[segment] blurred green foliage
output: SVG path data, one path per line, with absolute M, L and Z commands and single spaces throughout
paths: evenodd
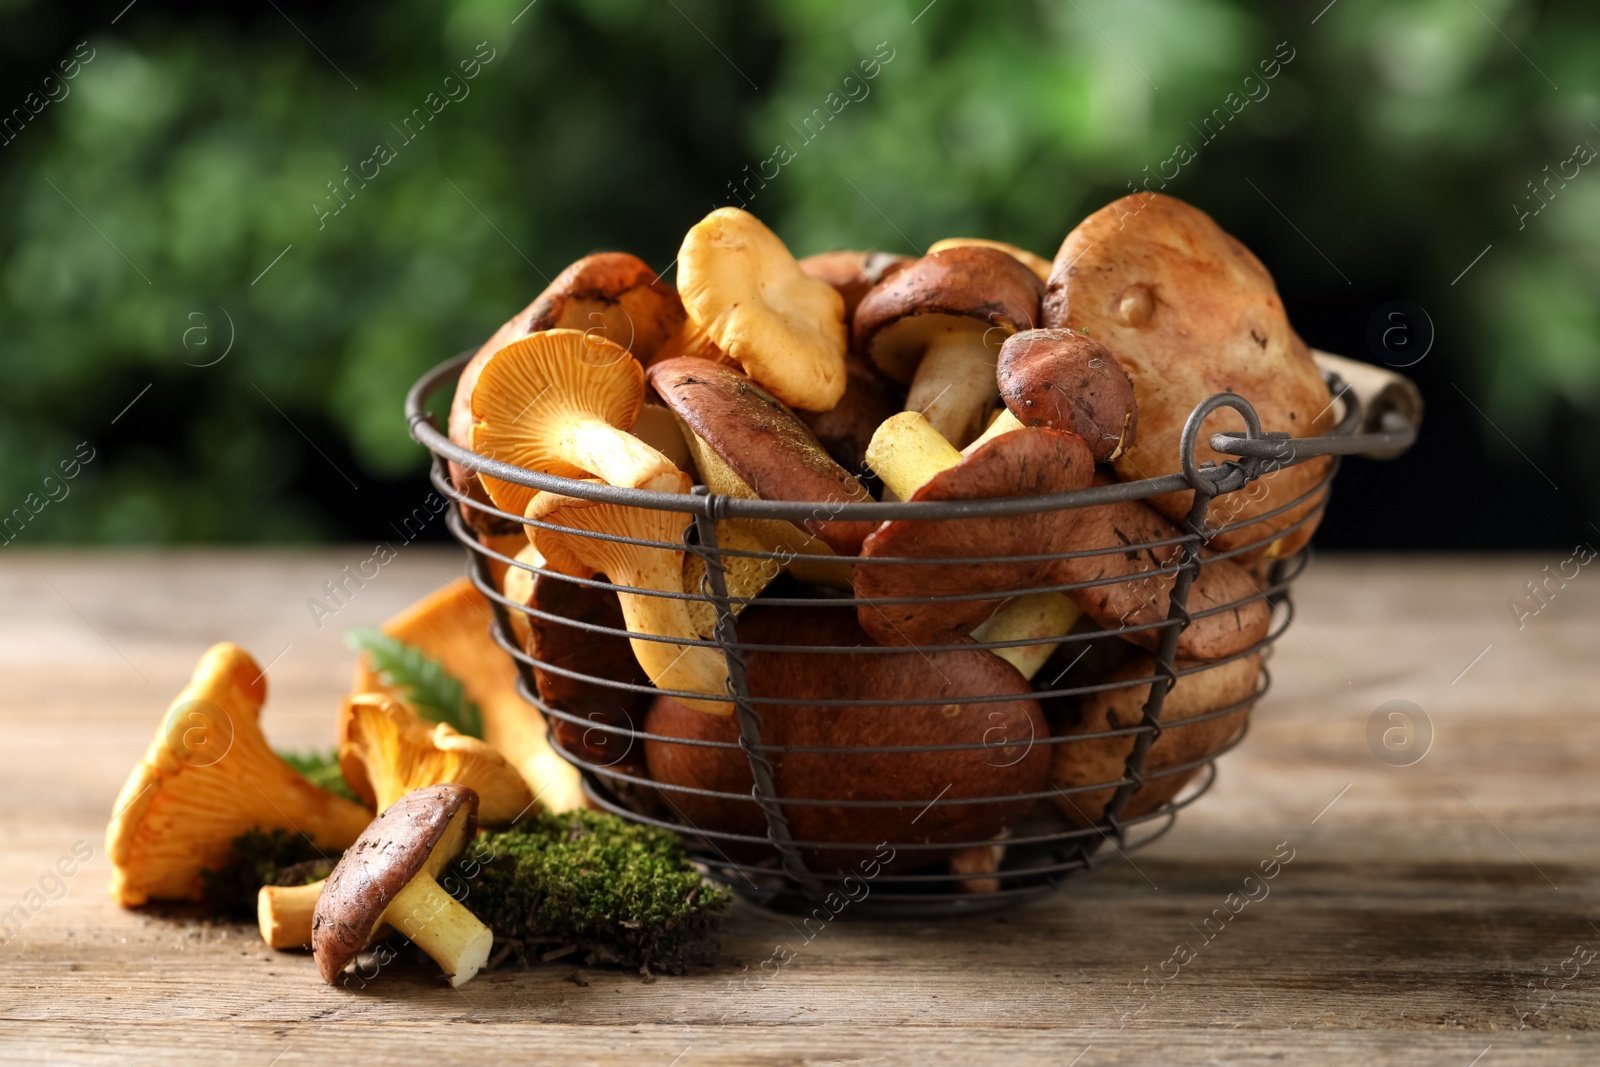
M 1262 255 L 1299 307 L 1333 308 L 1358 338 L 1369 308 L 1396 294 L 1424 304 L 1452 348 L 1438 382 L 1456 382 L 1506 434 L 1540 456 L 1561 444 L 1559 424 L 1590 426 L 1600 400 L 1600 167 L 1546 190 L 1547 208 L 1520 220 L 1514 206 L 1582 141 L 1600 147 L 1600 8 L 1512 0 L 1341 0 L 1330 8 L 1220 0 L 1082 0 L 1069 4 L 793 0 L 757 5 L 691 0 L 470 0 L 338 8 L 285 5 L 246 13 L 136 6 L 110 24 L 119 3 L 78 25 L 44 3 L 0 3 L 10 108 L 86 40 L 94 57 L 0 153 L 0 510 L 47 498 L 46 476 L 84 440 L 97 449 L 63 499 L 39 508 L 21 538 L 42 541 L 299 540 L 378 533 L 420 493 L 424 455 L 406 436 L 400 401 L 419 372 L 486 336 L 572 259 L 597 248 L 627 248 L 668 269 L 681 233 L 785 142 L 795 155 L 748 203 L 802 254 L 847 245 L 912 253 L 953 234 L 1001 237 L 1049 255 L 1076 220 L 1160 168 L 1182 141 L 1198 152 L 1166 189 L 1209 210 Z M 1294 57 L 1206 144 L 1202 123 L 1280 50 Z M 425 109 L 483 41 L 494 57 L 435 115 Z M 371 180 L 330 195 L 381 143 L 396 153 Z M 889 58 L 869 82 L 845 83 L 875 53 Z M 417 107 L 430 119 L 409 141 L 397 127 Z M 829 120 L 807 140 L 800 124 L 821 107 Z

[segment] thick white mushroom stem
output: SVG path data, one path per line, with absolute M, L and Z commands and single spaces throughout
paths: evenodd
M 426 871 L 419 873 L 393 898 L 383 914 L 380 923 L 389 925 L 414 943 L 440 966 L 455 988 L 471 979 L 486 964 L 493 945 L 493 932 L 464 906 L 449 895 Z
M 904 411 L 884 421 L 875 432 L 864 455 L 867 464 L 892 491 L 903 500 L 911 498 L 930 478 L 959 464 L 965 458 L 917 411 Z M 1058 638 L 1066 634 L 1081 616 L 1080 609 L 1061 592 L 1038 592 L 1012 599 L 970 634 L 977 641 L 1000 642 L 1038 637 L 1041 643 L 992 650 L 1031 680 L 1059 643 Z M 967 451 L 972 452 L 982 442 L 1023 426 L 1008 412 L 1003 412 Z
M 685 640 L 699 640 L 684 592 L 684 552 L 678 549 L 621 543 L 591 536 L 598 533 L 679 545 L 690 517 L 681 513 L 604 504 L 542 492 L 528 505 L 527 517 L 565 528 L 561 531 L 530 527 L 530 535 L 552 566 L 566 573 L 603 573 L 617 586 L 677 595 L 659 596 L 619 591 L 618 597 L 629 633 Z M 637 662 L 658 688 L 718 695 L 726 693 L 727 666 L 721 650 L 713 647 L 635 637 L 630 640 Z M 684 703 L 711 714 L 732 714 L 728 701 L 684 699 Z M 682 489 L 688 489 L 688 479 L 680 475 Z
M 300 886 L 262 886 L 258 894 L 258 924 L 263 939 L 271 948 L 280 950 L 309 947 L 311 943 L 314 911 L 325 881 L 318 881 Z
M 1005 335 L 1003 330 L 991 330 L 980 323 L 939 331 L 930 338 L 909 388 L 905 406 L 907 410 L 921 412 L 936 431 L 958 447 L 980 434 L 989 413 L 998 402 L 999 394 L 996 371 L 999 347 Z M 997 341 L 992 347 L 986 340 L 992 332 Z

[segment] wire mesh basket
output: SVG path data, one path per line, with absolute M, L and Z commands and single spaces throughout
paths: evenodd
M 1207 398 L 1188 418 L 1182 438 L 1182 473 L 1042 495 L 952 501 L 796 503 L 717 495 L 698 485 L 690 495 L 629 489 L 535 473 L 453 445 L 425 408 L 430 395 L 456 379 L 470 352 L 427 372 L 412 388 L 405 404 L 410 433 L 433 454 L 432 484 L 457 505 L 446 512 L 450 530 L 468 551 L 470 577 L 494 606 L 493 639 L 518 663 L 521 695 L 545 717 L 552 746 L 580 771 L 587 800 L 628 820 L 677 832 L 709 876 L 763 906 L 818 915 L 935 916 L 997 908 L 1056 888 L 1070 874 L 1158 839 L 1215 780 L 1215 758 L 1243 740 L 1250 710 L 1270 685 L 1263 655 L 1293 620 L 1288 588 L 1310 559 L 1309 546 L 1269 564 L 1252 563 L 1243 595 L 1201 606 L 1190 597 L 1205 570 L 1257 558 L 1266 545 L 1318 519 L 1342 455 L 1392 458 L 1415 441 L 1417 412 L 1362 398 L 1325 367 L 1324 375 L 1344 411 L 1331 433 L 1301 439 L 1263 429 L 1248 401 L 1227 392 Z M 803 523 L 824 508 L 830 521 L 1010 522 L 1193 490 L 1193 505 L 1173 536 L 1058 552 L 941 558 L 846 558 L 850 567 L 1002 567 L 1092 557 L 1148 560 L 1136 574 L 1072 581 L 1049 577 L 1021 586 L 877 599 L 782 579 L 758 598 L 730 594 L 727 569 L 752 559 L 791 564 L 777 553 L 720 545 L 722 524 L 743 519 Z M 664 592 L 532 566 L 462 521 L 462 507 L 515 524 L 544 525 L 473 499 L 453 487 L 447 463 L 536 490 L 673 517 L 682 540 L 588 534 L 633 549 L 681 552 L 704 573 L 697 590 Z M 999 641 L 960 638 L 920 645 L 876 645 L 852 626 L 859 608 L 946 611 L 959 603 L 1156 582 L 1166 593 L 1164 614 L 1115 627 L 1081 624 L 1065 635 L 1031 688 L 992 669 L 993 652 L 1040 643 L 1037 636 Z M 631 661 L 629 640 L 663 642 L 720 663 L 726 679 L 720 716 L 690 706 L 706 693 L 654 688 Z M 710 608 L 710 635 L 697 639 L 630 633 L 616 607 L 617 595 L 681 600 Z M 1276 469 L 1332 456 L 1323 475 L 1297 496 L 1239 522 L 1215 522 L 1218 504 Z M 1180 659 L 1180 634 L 1202 619 L 1265 609 L 1271 613 L 1260 637 L 1246 646 L 1205 662 Z M 1223 407 L 1242 415 L 1246 432 L 1212 434 L 1210 448 L 1235 458 L 1218 465 L 1193 460 L 1203 422 Z M 1221 552 L 1205 548 L 1209 540 L 1284 515 L 1295 520 Z M 511 567 L 529 572 L 546 594 L 513 600 L 495 578 Z

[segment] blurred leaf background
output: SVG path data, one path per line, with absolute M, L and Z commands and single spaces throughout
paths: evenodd
M 1435 337 L 1413 373 L 1431 403 L 1422 443 L 1398 464 L 1347 463 L 1321 543 L 1339 547 L 1551 547 L 1594 536 L 1600 501 L 1600 166 L 1550 180 L 1579 144 L 1600 145 L 1600 7 L 1519 0 L 1346 0 L 1265 4 L 1228 0 L 916 1 L 458 0 L 449 3 L 76 5 L 0 0 L 0 106 L 13 110 L 0 142 L 0 514 L 11 513 L 84 441 L 95 457 L 11 542 L 300 541 L 388 537 L 427 491 L 424 453 L 405 435 L 401 398 L 421 371 L 482 339 L 575 257 L 603 248 L 629 249 L 666 271 L 684 230 L 714 206 L 744 200 L 802 255 L 839 246 L 918 252 L 945 235 L 1000 237 L 1049 255 L 1079 218 L 1166 168 L 1180 142 L 1197 153 L 1164 187 L 1210 212 L 1272 268 L 1298 328 L 1312 345 L 1372 360 L 1368 324 L 1384 303 L 1401 298 L 1424 308 Z M 430 113 L 461 61 L 492 54 L 461 97 Z M 396 153 L 373 179 L 332 190 L 384 143 Z M 770 180 L 751 179 L 782 143 L 795 154 Z M 429 122 L 408 141 L 399 125 L 417 107 Z M 1268 81 L 1260 64 L 1292 55 Z

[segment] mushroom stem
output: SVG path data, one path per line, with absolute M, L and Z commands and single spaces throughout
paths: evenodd
M 554 448 L 567 462 L 598 477 L 609 484 L 617 487 L 654 489 L 667 488 L 667 478 L 675 480 L 679 471 L 669 458 L 640 439 L 600 418 L 584 415 L 568 419 L 557 437 Z
M 1056 639 L 1068 632 L 1081 616 L 1081 610 L 1063 593 L 1051 591 L 1026 594 L 1011 601 L 972 631 L 970 636 L 977 642 L 1002 642 L 1035 637 L 1047 640 L 1042 643 L 989 650 L 995 655 L 1012 664 L 1026 678 L 1031 680 L 1049 658 L 1059 643 Z
M 969 455 L 992 440 L 1006 433 L 1025 428 L 1024 424 L 1006 408 L 1002 408 L 981 435 L 961 450 L 963 456 Z
M 918 411 L 908 409 L 884 421 L 874 433 L 865 453 L 865 462 L 891 491 L 902 500 L 909 500 L 921 486 L 937 474 L 961 462 L 962 454 Z
M 432 876 L 423 871 L 413 878 L 393 899 L 385 910 L 382 919 L 415 944 L 439 965 L 455 988 L 471 979 L 487 961 L 493 945 L 493 932 L 465 907 L 443 890 Z
M 996 377 L 997 347 L 991 347 L 986 341 L 989 330 L 980 326 L 956 328 L 939 333 L 930 340 L 910 386 L 905 405 L 907 410 L 920 411 L 940 434 L 959 447 L 980 434 L 989 411 L 998 402 L 999 390 Z
M 682 645 L 633 637 L 629 641 L 640 666 L 658 688 L 718 694 L 726 690 L 727 666 L 719 649 L 695 645 Z M 618 591 L 618 597 L 629 633 L 685 638 L 697 638 L 689 600 Z M 675 593 L 682 591 L 683 573 L 681 559 L 640 558 L 634 565 L 610 576 L 617 585 Z M 685 704 L 713 714 L 731 714 L 732 706 L 723 701 L 683 700 Z M 638 557 L 676 557 L 680 554 L 657 549 L 642 549 Z
M 325 881 L 325 879 L 299 886 L 264 885 L 258 892 L 258 924 L 263 939 L 271 948 L 280 950 L 307 947 L 311 944 L 314 911 Z

